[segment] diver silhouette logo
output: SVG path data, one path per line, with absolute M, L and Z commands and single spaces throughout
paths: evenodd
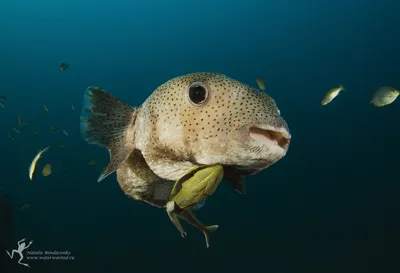
M 28 267 L 30 266 L 26 263 L 21 263 L 24 257 L 22 253 L 25 249 L 29 248 L 33 242 L 34 241 L 30 241 L 28 245 L 27 246 L 25 242 L 25 238 L 19 241 L 18 242 L 18 249 L 16 249 L 12 250 L 11 255 L 7 249 L 6 252 L 12 260 L 15 253 L 19 254 L 20 258 L 18 262 L 20 264 L 24 266 Z

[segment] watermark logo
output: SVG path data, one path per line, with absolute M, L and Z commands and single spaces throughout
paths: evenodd
M 25 255 L 24 257 L 23 251 L 30 247 L 33 242 L 34 241 L 30 241 L 28 245 L 27 243 L 26 245 L 25 238 L 19 241 L 18 240 L 18 245 L 17 249 L 11 250 L 11 254 L 7 249 L 6 252 L 11 259 L 13 259 L 15 255 L 13 254 L 18 254 L 19 256 L 18 264 L 28 267 L 30 267 L 28 263 L 24 263 L 21 261 L 25 258 L 27 260 L 43 260 L 41 261 L 50 260 L 74 260 L 74 256 L 71 255 L 71 252 L 67 251 L 45 250 L 47 251 L 41 250 L 33 250 L 26 251 Z
M 12 260 L 15 253 L 17 253 L 20 257 L 18 263 L 24 266 L 29 267 L 29 264 L 20 262 L 22 261 L 24 257 L 23 252 L 24 250 L 30 247 L 33 242 L 34 241 L 30 241 L 28 245 L 26 245 L 25 240 L 25 238 L 19 241 L 18 242 L 18 248 L 13 250 L 12 249 L 11 255 L 7 249 L 6 252 Z

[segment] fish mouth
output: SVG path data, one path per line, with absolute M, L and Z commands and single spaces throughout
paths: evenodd
M 287 151 L 291 140 L 291 136 L 287 129 L 281 128 L 262 128 L 254 126 L 249 127 L 249 134 L 250 138 L 262 144 L 269 146 L 274 146 L 279 147 L 286 151 Z

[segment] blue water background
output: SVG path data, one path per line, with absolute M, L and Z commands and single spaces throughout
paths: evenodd
M 396 250 L 399 242 L 399 201 L 400 105 L 396 103 L 376 110 L 369 105 L 372 91 L 385 84 L 400 89 L 400 30 L 398 17 L 400 4 L 394 1 L 254 1 L 125 1 L 43 1 L 4 0 L 0 4 L 0 95 L 7 96 L 5 109 L 0 108 L 1 172 L 0 188 L 7 193 L 14 207 L 13 234 L 8 237 L 11 249 L 21 237 L 33 241 L 32 249 L 71 251 L 75 261 L 32 261 L 30 269 L 12 264 L 4 272 L 256 272 L 388 272 L 395 269 Z M 79 134 L 79 110 L 85 89 L 91 85 L 100 86 L 132 105 L 139 106 L 156 87 L 175 76 L 202 71 L 220 72 L 254 86 L 256 77 L 264 77 L 269 94 L 275 99 L 294 136 L 287 156 L 271 168 L 247 179 L 247 195 L 237 195 L 224 183 L 197 214 L 204 223 L 221 225 L 212 238 L 212 247 L 206 250 L 202 234 L 188 226 L 188 237 L 183 241 L 163 210 L 138 203 L 124 196 L 113 174 L 100 184 L 95 181 L 109 160 L 107 150 L 85 144 Z M 54 147 L 39 163 L 39 170 L 47 163 L 53 164 L 53 175 L 44 178 L 39 172 L 34 181 L 28 180 L 28 167 L 36 151 L 49 145 Z M 340 83 L 346 88 L 332 104 L 322 108 L 320 101 L 325 92 Z M 6 135 L 17 123 L 19 113 L 28 124 L 13 142 Z M 49 133 L 48 126 L 66 129 L 70 136 Z M 58 66 L 62 61 L 71 65 L 62 74 Z M 91 158 L 98 161 L 93 167 L 86 164 Z M 30 209 L 20 210 L 21 205 L 31 203 Z M 77 106 L 77 111 L 71 111 L 72 102 Z M 47 105 L 49 112 L 44 111 L 42 103 Z M 40 136 L 31 135 L 36 130 Z

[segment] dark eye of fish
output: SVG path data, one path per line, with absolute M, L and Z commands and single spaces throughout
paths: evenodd
M 208 93 L 207 89 L 203 86 L 202 87 L 201 83 L 195 82 L 190 85 L 188 93 L 188 96 L 191 102 L 196 105 L 200 105 L 204 103 L 207 99 L 208 97 Z

